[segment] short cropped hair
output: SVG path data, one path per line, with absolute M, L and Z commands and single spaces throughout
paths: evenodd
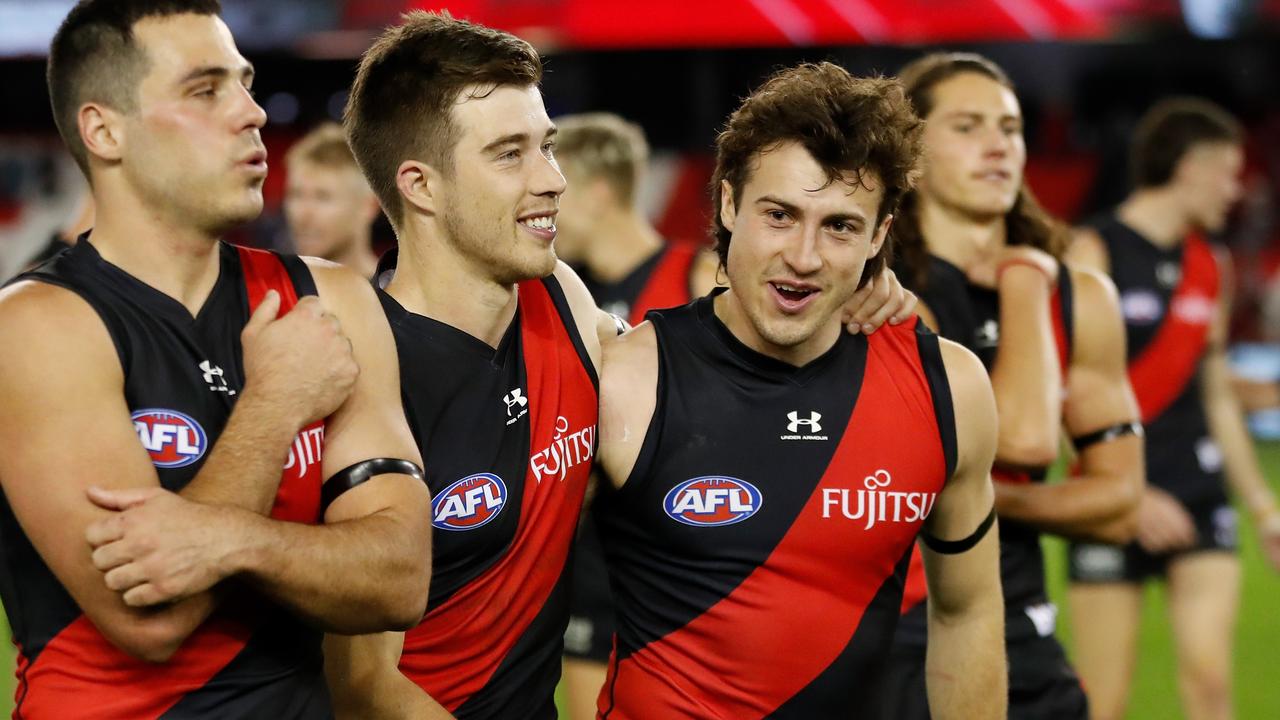
M 821 165 L 831 182 L 842 181 L 847 173 L 853 173 L 856 182 L 865 186 L 863 173 L 873 172 L 884 189 L 875 225 L 894 212 L 901 197 L 915 185 L 921 151 L 922 124 L 913 111 L 900 82 L 890 78 L 856 78 L 837 65 L 827 62 L 804 64 L 776 72 L 735 110 L 716 140 L 717 160 L 711 188 L 714 239 L 721 265 L 725 265 L 732 233 L 720 221 L 722 181 L 728 181 L 736 205 L 741 205 L 743 191 L 758 156 L 788 142 L 799 143 Z M 868 259 L 859 286 L 882 271 L 892 256 L 892 241 L 887 238 L 879 254 Z
M 642 128 L 612 113 L 586 113 L 557 118 L 556 155 L 562 163 L 571 163 L 592 179 L 601 179 L 607 184 L 621 205 L 630 208 L 635 206 L 637 193 L 649 156 L 649 149 Z
M 349 169 L 360 170 L 347 141 L 345 132 L 338 123 L 326 122 L 317 126 L 295 143 L 288 151 L 285 158 L 286 166 L 291 168 L 300 163 L 306 163 L 322 167 L 338 169 Z
M 133 112 L 137 106 L 137 88 L 150 65 L 145 53 L 134 41 L 133 28 L 142 19 L 182 14 L 217 15 L 222 12 L 219 0 L 81 0 L 69 12 L 52 39 L 48 58 L 46 79 L 55 123 L 72 156 L 87 177 L 89 172 L 88 152 L 81 139 L 78 124 L 78 112 L 85 103 L 98 102 L 124 112 Z
M 1130 164 L 1133 183 L 1138 188 L 1158 187 L 1169 183 L 1179 162 L 1192 147 L 1199 144 L 1219 142 L 1238 144 L 1243 142 L 1243 132 L 1238 120 L 1223 108 L 1207 100 L 1191 97 L 1173 97 L 1157 103 L 1140 119 L 1135 130 L 1131 148 Z
M 403 206 L 396 184 L 396 170 L 406 158 L 419 158 L 447 175 L 453 172 L 452 154 L 461 130 L 452 120 L 452 109 L 461 92 L 474 85 L 480 97 L 501 86 L 536 86 L 542 79 L 541 59 L 529 43 L 511 34 L 453 18 L 446 12 L 407 12 L 402 23 L 383 32 L 361 59 L 344 114 L 344 122 L 353 153 L 388 217 L 396 224 L 403 219 Z

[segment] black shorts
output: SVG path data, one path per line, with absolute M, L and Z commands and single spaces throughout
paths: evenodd
M 608 579 L 606 562 L 593 515 L 589 512 L 584 515 L 574 554 L 570 598 L 570 617 L 564 638 L 564 653 L 567 658 L 607 663 L 611 651 L 615 625 L 615 613 Z
M 1008 720 L 1088 720 L 1088 701 L 1077 675 L 1067 660 L 1064 650 L 1055 637 L 1033 636 L 1009 641 L 1007 646 L 1009 673 Z M 925 649 L 895 646 L 882 685 L 886 694 L 881 701 L 879 720 L 930 720 L 925 680 Z
M 1123 546 L 1092 543 L 1074 543 L 1070 545 L 1068 561 L 1070 581 L 1079 583 L 1140 582 L 1151 577 L 1165 576 L 1169 560 L 1189 554 L 1208 551 L 1235 552 L 1238 547 L 1236 510 L 1223 500 L 1188 507 L 1197 531 L 1197 542 L 1191 547 L 1159 555 L 1152 555 L 1141 548 L 1136 542 Z

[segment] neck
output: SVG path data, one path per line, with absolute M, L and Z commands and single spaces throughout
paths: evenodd
M 591 275 L 598 281 L 604 283 L 614 283 L 622 280 L 661 249 L 665 244 L 662 238 L 646 220 L 633 210 L 618 209 L 605 213 L 596 227 L 587 246 L 586 263 Z
M 1117 217 L 1125 224 L 1143 236 L 1158 247 L 1171 248 L 1182 242 L 1192 226 L 1183 209 L 1181 201 L 1174 193 L 1164 189 L 1139 189 L 1127 198 L 1117 209 Z
M 141 281 L 178 301 L 194 315 L 204 303 L 217 280 L 220 268 L 217 236 L 173 217 L 169 209 L 149 207 L 133 193 L 101 184 L 93 191 L 97 217 L 89 239 L 103 258 Z
M 385 291 L 408 310 L 454 327 L 496 348 L 513 319 L 516 309 L 517 285 L 497 282 L 471 259 L 457 252 L 453 244 L 437 232 L 433 232 L 409 220 L 400 234 L 397 269 Z
M 373 251 L 370 238 L 366 236 L 351 243 L 334 256 L 327 259 L 356 271 L 361 277 L 370 278 L 376 273 L 377 257 Z
M 977 217 L 922 197 L 919 206 L 919 226 L 929 252 L 967 272 L 985 262 L 992 261 L 1006 242 L 1006 226 L 1003 216 Z
M 779 345 L 762 336 L 748 315 L 739 298 L 731 287 L 713 299 L 713 307 L 716 315 L 739 341 L 756 352 L 796 367 L 801 367 L 823 355 L 837 343 L 843 330 L 838 314 L 833 315 L 804 341 L 794 345 Z

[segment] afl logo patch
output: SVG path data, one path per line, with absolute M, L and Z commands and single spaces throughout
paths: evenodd
M 490 473 L 479 473 L 456 481 L 432 499 L 432 525 L 439 530 L 462 531 L 477 528 L 490 522 L 500 513 L 506 502 L 508 492 L 502 478 Z
M 155 466 L 162 468 L 180 468 L 194 463 L 202 457 L 208 446 L 206 433 L 196 420 L 185 414 L 173 410 L 151 408 L 134 411 L 131 416 L 135 429 L 144 448 L 148 451 Z
M 740 479 L 720 476 L 704 476 L 685 481 L 674 488 L 664 497 L 664 511 L 673 519 L 684 524 L 704 527 L 729 525 L 744 521 L 757 513 L 762 505 L 762 495 L 756 487 Z

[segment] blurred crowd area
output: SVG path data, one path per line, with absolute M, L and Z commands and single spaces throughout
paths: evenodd
M 587 111 L 616 112 L 644 127 L 654 154 L 641 199 L 659 229 L 673 242 L 704 242 L 711 141 L 730 109 L 773 68 L 804 60 L 832 60 L 859 74 L 888 74 L 932 48 L 974 50 L 1007 68 L 1017 86 L 1026 119 L 1029 184 L 1049 209 L 1067 222 L 1079 222 L 1114 205 L 1128 192 L 1127 149 L 1134 121 L 1157 99 L 1173 94 L 1206 96 L 1234 112 L 1249 130 L 1244 198 L 1219 241 L 1232 249 L 1237 269 L 1233 342 L 1280 344 L 1280 71 L 1280 0 L 819 0 L 626 3 L 582 0 L 470 0 L 443 4 L 381 0 L 224 0 L 225 15 L 243 50 L 257 66 L 257 96 L 270 116 L 263 133 L 272 161 L 264 214 L 229 240 L 261 247 L 293 249 L 283 222 L 284 154 L 294 141 L 322 120 L 339 119 L 356 60 L 375 32 L 407 9 L 447 7 L 455 14 L 516 32 L 535 43 L 546 57 L 545 101 L 552 116 Z M 56 136 L 45 91 L 43 49 L 70 0 L 2 0 L 0 12 L 0 273 L 11 276 L 58 234 L 73 233 L 85 223 L 83 180 Z M 1259 375 L 1280 374 L 1280 355 L 1263 346 L 1238 353 Z M 380 221 L 374 235 L 378 250 L 395 243 L 388 224 Z

